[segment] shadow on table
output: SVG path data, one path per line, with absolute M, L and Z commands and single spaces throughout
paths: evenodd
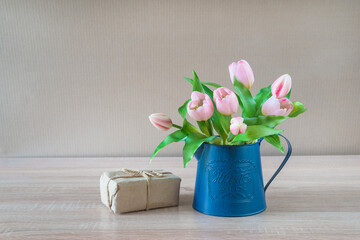
M 185 194 L 181 194 L 180 197 L 179 205 L 182 206 L 188 206 L 192 207 L 192 205 L 194 194 L 192 193 L 183 193 Z
M 273 191 L 269 190 L 266 195 L 267 207 L 267 212 L 344 212 L 360 212 L 360 205 L 359 196 L 354 189 L 333 190 L 325 188 L 319 189 L 318 191 L 301 189 L 297 188 L 298 189 L 288 189 L 280 191 Z M 182 189 L 180 199 L 179 207 L 183 210 L 192 209 L 193 197 L 194 196 L 193 189 Z
M 298 189 L 275 189 L 267 191 L 266 197 L 267 205 L 266 213 L 277 212 L 355 212 L 360 212 L 360 201 L 358 201 L 358 194 L 354 193 L 351 189 L 331 191 L 328 189 L 319 189 L 319 191 L 301 189 L 297 188 Z M 193 189 L 187 188 L 182 188 L 180 193 L 179 206 L 177 207 L 161 208 L 148 211 L 142 211 L 128 214 L 154 214 L 152 213 L 161 214 L 194 211 L 192 207 L 193 198 L 194 194 Z
M 269 191 L 266 196 L 267 206 L 267 211 L 270 212 L 338 212 L 360 212 L 360 206 L 359 195 L 349 190 L 332 190 L 334 191 L 329 190 L 319 189 L 319 191 L 302 191 L 298 189 L 298 191 L 290 190 L 292 191 L 273 192 Z

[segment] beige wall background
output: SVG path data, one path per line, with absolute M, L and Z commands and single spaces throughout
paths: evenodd
M 309 111 L 278 126 L 292 142 L 295 155 L 342 154 L 360 154 L 359 105 L 360 81 L 360 1 L 165 1 L 6 1 L 0 0 L 0 140 L 1 156 L 149 156 L 166 134 L 155 130 L 148 121 L 148 115 L 154 112 L 168 113 L 176 123 L 181 123 L 176 109 L 190 96 L 191 87 L 182 77 L 191 75 L 193 69 L 197 70 L 200 80 L 217 82 L 231 88 L 227 64 L 242 59 L 248 60 L 255 73 L 255 83 L 251 90 L 255 95 L 260 88 L 268 85 L 285 72 L 293 77 L 292 100 L 302 101 Z M 182 144 L 177 143 L 163 150 L 159 156 L 181 156 Z M 276 149 L 264 144 L 262 154 L 267 155 L 279 154 Z

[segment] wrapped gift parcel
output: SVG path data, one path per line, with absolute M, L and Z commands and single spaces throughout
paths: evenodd
M 177 206 L 179 202 L 179 192 L 181 179 L 170 172 L 168 172 L 161 170 L 132 170 L 123 168 L 123 169 L 116 171 L 104 172 L 100 178 L 100 187 L 101 201 L 115 213 L 121 213 L 165 207 Z

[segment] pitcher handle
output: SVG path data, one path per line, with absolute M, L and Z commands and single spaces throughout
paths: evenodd
M 287 153 L 284 159 L 279 167 L 267 183 L 265 187 L 264 186 L 264 191 L 265 193 L 267 189 L 272 182 L 275 178 L 280 172 L 287 162 L 291 155 L 292 151 L 292 147 L 290 142 L 287 138 L 280 134 L 278 135 L 280 136 L 286 140 L 288 148 Z

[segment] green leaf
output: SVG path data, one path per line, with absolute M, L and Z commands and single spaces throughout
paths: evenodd
M 210 144 L 221 145 L 222 144 L 221 139 L 222 138 L 217 137 L 215 138 L 211 141 L 209 141 Z
M 183 159 L 184 167 L 186 167 L 188 163 L 189 163 L 197 149 L 201 146 L 201 144 L 205 142 L 209 142 L 216 138 L 216 136 L 207 137 L 201 134 L 197 133 L 190 133 L 187 137 L 185 141 L 185 144 L 183 150 Z
M 284 153 L 284 148 L 282 146 L 281 141 L 279 135 L 275 134 L 273 135 L 265 136 L 264 138 L 267 142 L 271 144 L 277 148 L 283 153 Z
M 293 118 L 294 117 L 298 116 L 300 114 L 306 112 L 304 111 L 308 111 L 307 110 L 303 105 L 302 103 L 296 101 L 294 102 L 293 103 L 294 108 L 293 109 L 289 115 L 289 117 Z
M 203 87 L 205 93 L 212 99 L 213 97 L 213 91 L 206 86 L 202 84 L 201 83 L 202 89 Z M 194 80 L 189 78 L 184 77 L 184 79 L 190 83 L 192 85 L 194 85 Z
M 212 124 L 215 130 L 220 136 L 221 140 L 222 139 L 224 143 L 227 137 L 227 134 L 220 120 L 220 117 L 216 115 L 220 115 L 220 113 L 218 113 L 215 109 L 213 116 L 211 118 Z
M 239 104 L 243 106 L 243 117 L 251 117 L 255 116 L 256 112 L 256 103 L 251 94 L 249 90 L 249 89 L 246 88 L 245 85 L 238 80 L 234 76 L 234 81 L 233 83 L 234 87 L 237 92 L 239 96 Z
M 263 137 L 271 135 L 276 134 L 283 132 L 283 130 L 275 129 L 266 126 L 260 125 L 251 125 L 253 126 L 248 126 L 246 132 L 243 134 L 236 135 L 232 142 L 233 143 L 237 142 L 238 141 L 251 141 Z
M 205 135 L 209 136 L 213 135 L 212 131 L 211 122 L 209 126 L 209 122 L 211 121 L 197 121 L 198 125 L 200 129 Z
M 192 133 L 193 132 L 201 133 L 198 128 L 197 128 L 189 122 L 188 122 L 186 118 L 185 118 L 183 122 L 183 126 L 181 130 L 185 133 L 188 134 Z
M 182 118 L 184 119 L 186 118 L 187 110 L 187 105 L 190 100 L 191 102 L 191 99 L 190 99 L 186 101 L 182 106 L 178 108 L 178 111 Z
M 203 87 L 195 71 L 193 69 L 193 91 L 196 91 L 204 93 L 205 92 Z
M 259 115 L 261 116 L 250 118 L 244 118 L 244 123 L 248 125 L 248 126 L 255 125 L 263 125 L 272 128 L 276 127 L 276 126 L 289 118 L 290 117 L 281 116 L 277 116 L 273 115 L 265 116 Z
M 222 86 L 216 83 L 208 82 L 202 82 L 202 84 L 210 86 L 217 88 L 221 88 Z
M 243 110 L 244 108 L 244 106 L 241 99 L 239 95 L 235 92 L 235 94 L 238 100 L 240 108 Z
M 259 125 L 259 119 L 258 117 L 254 117 L 250 118 L 245 117 L 244 119 L 244 123 L 248 126 L 255 125 Z
M 231 115 L 222 115 L 221 122 L 222 120 L 222 125 L 224 129 L 226 132 L 230 132 L 230 123 L 232 118 Z
M 183 78 L 190 83 L 192 85 L 193 85 L 193 81 L 194 83 L 193 79 L 192 79 L 185 77 Z
M 174 142 L 178 142 L 183 140 L 185 139 L 187 135 L 182 131 L 180 130 L 178 130 L 168 135 L 157 147 L 153 153 L 151 157 L 150 162 L 152 161 L 152 160 L 159 151 L 163 148 L 169 144 Z
M 290 89 L 289 93 L 284 97 L 290 99 L 291 91 L 293 89 Z
M 261 113 L 261 107 L 264 102 L 271 97 L 271 85 L 267 86 L 269 87 L 262 88 L 254 98 L 254 101 L 256 102 L 256 106 L 257 112 L 256 110 L 256 115 L 260 115 Z
M 278 125 L 289 118 L 290 117 L 280 116 L 271 115 L 267 116 L 259 116 L 258 119 L 258 124 L 261 125 L 263 125 L 272 128 L 276 127 Z

